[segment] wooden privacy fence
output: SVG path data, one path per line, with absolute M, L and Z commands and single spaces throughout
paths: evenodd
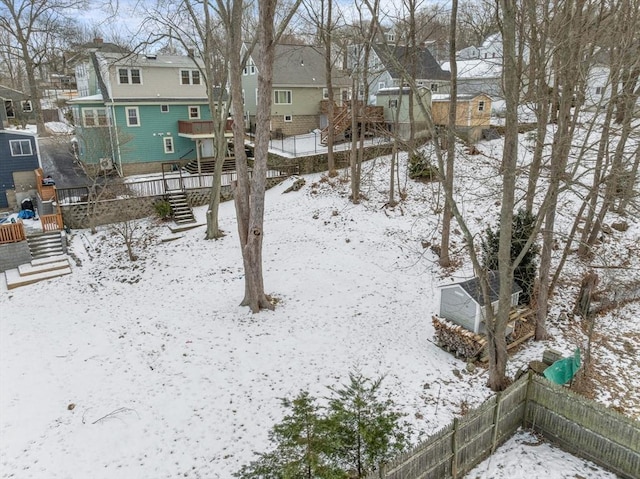
M 493 453 L 495 449 L 513 435 L 519 427 L 531 428 L 562 448 L 594 462 L 624 478 L 634 479 L 640 478 L 640 423 L 574 393 L 564 387 L 553 384 L 544 378 L 530 373 L 461 418 L 457 418 L 451 423 L 422 443 L 370 475 L 367 479 L 425 479 L 460 478 Z

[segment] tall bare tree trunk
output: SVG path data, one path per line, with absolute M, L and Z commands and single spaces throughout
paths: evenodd
M 447 187 L 452 190 L 453 186 L 455 151 L 455 134 L 457 111 L 457 73 L 456 50 L 456 32 L 458 1 L 452 0 L 451 5 L 450 37 L 449 38 L 450 45 L 449 58 L 451 77 L 450 98 L 448 116 L 448 127 L 446 135 L 447 147 L 447 157 L 446 170 L 443 181 L 447 182 Z M 445 202 L 443 210 L 442 227 L 442 233 L 439 263 L 441 267 L 449 267 L 451 263 L 449 251 L 450 241 L 451 220 L 453 216 L 452 207 L 448 197 L 445 195 Z
M 486 322 L 489 353 L 489 373 L 488 386 L 495 391 L 504 390 L 508 384 L 506 376 L 507 353 L 506 342 L 506 326 L 510 311 L 513 280 L 513 267 L 511 263 L 511 243 L 516 177 L 518 134 L 518 124 L 517 109 L 519 101 L 519 84 L 516 48 L 516 0 L 500 0 L 503 43 L 503 81 L 506 105 L 505 132 L 502 166 L 503 190 L 500 217 L 500 228 L 498 258 L 498 272 L 500 283 L 497 314 L 493 312 L 490 304 L 486 304 L 487 314 Z

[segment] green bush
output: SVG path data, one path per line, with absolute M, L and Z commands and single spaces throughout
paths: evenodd
M 160 200 L 155 203 L 154 206 L 155 211 L 158 217 L 163 220 L 170 218 L 171 214 L 171 207 L 169 202 L 164 200 Z
M 409 176 L 411 179 L 418 180 L 435 181 L 438 177 L 438 168 L 430 162 L 422 153 L 413 153 L 409 159 Z

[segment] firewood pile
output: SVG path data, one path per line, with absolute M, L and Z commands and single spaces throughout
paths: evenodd
M 469 330 L 446 319 L 436 316 L 432 316 L 432 322 L 434 327 L 436 342 L 438 346 L 466 360 L 470 360 L 483 359 L 485 346 L 487 342 L 486 335 L 482 334 L 476 334 Z M 509 322 L 514 328 L 513 332 L 507 336 L 507 348 L 511 349 L 534 335 L 534 329 L 533 312 L 527 308 L 516 308 L 510 312 Z
M 472 332 L 465 328 L 443 318 L 433 316 L 432 321 L 435 331 L 435 336 L 438 346 L 456 355 L 465 359 L 471 359 L 479 356 L 486 343 L 486 337 Z

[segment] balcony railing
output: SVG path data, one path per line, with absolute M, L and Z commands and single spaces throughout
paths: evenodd
M 26 236 L 22 221 L 15 222 L 17 223 L 0 224 L 0 244 L 12 243 L 26 240 Z
M 211 120 L 178 120 L 178 130 L 179 134 L 200 135 L 212 135 L 214 132 L 214 122 Z M 226 124 L 225 131 L 230 131 L 234 120 L 228 119 Z

